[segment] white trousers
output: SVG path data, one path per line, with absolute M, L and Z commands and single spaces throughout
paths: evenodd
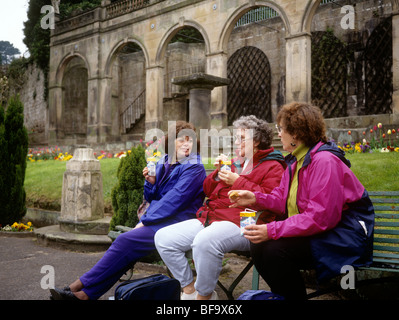
M 197 275 L 195 287 L 199 294 L 205 296 L 211 294 L 216 287 L 219 275 L 222 269 L 222 263 L 224 254 L 233 250 L 244 251 L 250 251 L 250 246 L 249 241 L 240 235 L 240 228 L 232 222 L 226 221 L 222 221 L 214 222 L 209 226 L 205 228 L 199 220 L 195 219 L 191 219 L 165 227 L 157 231 L 154 238 L 156 247 L 162 259 L 173 275 L 181 284 L 182 288 L 193 282 L 193 274 L 185 255 L 187 251 L 192 250 L 193 258 Z

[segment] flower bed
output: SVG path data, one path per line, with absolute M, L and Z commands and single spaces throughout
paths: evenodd
M 32 236 L 34 228 L 31 222 L 27 222 L 27 224 L 15 222 L 11 226 L 7 225 L 3 227 L 2 228 L 0 224 L 0 234 L 10 235 L 15 236 L 21 237 L 28 236 Z
M 378 123 L 378 125 L 376 125 L 367 132 L 363 131 L 363 138 L 362 142 L 353 142 L 341 144 L 340 142 L 337 143 L 339 148 L 349 153 L 354 153 L 387 152 L 399 152 L 399 129 L 391 129 L 387 128 L 385 132 L 382 123 Z M 347 135 L 351 136 L 351 131 L 349 130 Z M 365 138 L 368 137 L 368 140 Z

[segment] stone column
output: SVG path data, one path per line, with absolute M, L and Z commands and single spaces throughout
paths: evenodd
M 216 87 L 225 86 L 229 84 L 229 79 L 214 76 L 202 73 L 198 73 L 187 76 L 177 77 L 172 79 L 172 84 L 179 85 L 189 88 L 189 121 L 194 124 L 198 132 L 201 129 L 210 129 L 211 123 L 211 115 L 210 111 L 211 107 L 211 91 Z
M 88 105 L 87 118 L 88 116 L 87 123 L 87 140 L 88 144 L 97 143 L 99 139 L 99 127 L 98 129 L 100 119 L 99 114 L 99 97 L 98 93 L 100 89 L 100 83 L 98 78 L 88 79 Z
M 220 86 L 222 87 L 217 87 L 212 90 L 211 95 L 210 113 L 211 121 L 211 127 L 219 130 L 227 126 L 227 86 Z M 223 52 L 218 52 L 207 55 L 206 73 L 212 75 L 223 78 L 227 78 L 227 60 L 228 62 L 227 54 Z
M 104 218 L 104 208 L 103 195 L 102 176 L 100 168 L 100 162 L 94 156 L 93 149 L 89 148 L 79 148 L 74 151 L 74 157 L 67 162 L 63 180 L 61 211 L 59 220 L 61 230 L 69 232 L 76 232 L 89 233 L 87 229 L 93 229 L 93 225 L 90 222 Z M 104 229 L 101 232 L 95 231 L 90 232 L 98 234 L 104 233 Z
M 393 82 L 392 109 L 394 116 L 399 115 L 399 48 L 399 13 L 392 16 L 392 38 L 393 44 L 392 42 L 393 52 Z
M 145 126 L 147 130 L 154 128 L 162 129 L 163 107 L 164 82 L 163 77 L 163 67 L 159 66 L 155 66 L 147 68 L 146 73 L 146 105 Z
M 112 116 L 111 112 L 112 108 L 111 106 L 112 100 L 112 92 L 111 94 L 112 86 L 112 77 L 106 77 L 99 81 L 100 85 L 99 104 L 99 120 L 100 118 L 99 127 L 99 134 L 98 139 L 100 143 L 103 143 L 112 140 Z
M 62 112 L 62 86 L 54 86 L 49 88 L 49 112 L 48 135 L 48 140 L 50 145 L 56 145 L 57 143 L 58 135 L 60 124 Z
M 301 33 L 299 34 L 290 36 L 286 38 L 286 102 L 298 101 L 311 102 L 311 36 L 307 33 Z

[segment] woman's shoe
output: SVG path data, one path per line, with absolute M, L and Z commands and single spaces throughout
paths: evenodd
M 61 289 L 55 287 L 54 289 L 50 289 L 51 297 L 54 300 L 79 300 L 73 293 L 70 289 L 67 288 Z
M 181 300 L 196 300 L 197 293 L 196 289 L 193 293 L 189 294 L 183 292 L 181 295 Z

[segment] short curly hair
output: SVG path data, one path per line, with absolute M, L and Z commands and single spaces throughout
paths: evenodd
M 320 108 L 304 102 L 293 102 L 283 106 L 277 116 L 277 122 L 279 125 L 283 125 L 283 129 L 288 133 L 297 139 L 303 142 L 306 146 L 311 147 L 320 141 L 327 142 L 326 133 L 326 125 Z
M 259 142 L 258 148 L 261 150 L 269 149 L 271 147 L 273 136 L 273 131 L 269 126 L 267 121 L 260 119 L 253 115 L 247 116 L 242 116 L 233 122 L 233 126 L 236 128 L 248 129 L 252 129 L 254 133 L 253 135 L 253 139 L 255 142 Z

